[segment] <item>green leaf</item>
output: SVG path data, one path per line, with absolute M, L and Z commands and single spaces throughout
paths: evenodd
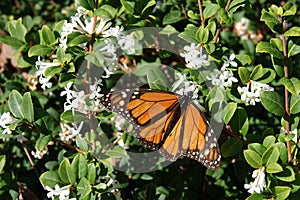
M 238 74 L 242 82 L 242 83 L 246 84 L 250 79 L 250 71 L 245 67 L 239 67 L 238 70 Z
M 246 54 L 240 54 L 236 55 L 236 60 L 240 62 L 242 66 L 249 65 L 252 63 L 252 59 L 250 55 Z
M 114 148 L 107 151 L 106 154 L 107 155 L 112 158 L 122 158 L 127 156 L 127 154 L 124 148 L 120 146 L 115 146 Z
M 88 166 L 88 172 L 87 179 L 88 179 L 90 184 L 93 184 L 95 182 L 96 176 L 96 168 L 94 164 L 92 163 L 91 162 Z
M 268 148 L 275 144 L 276 138 L 272 135 L 265 137 L 264 141 L 263 142 L 263 146 L 267 148 Z
M 273 56 L 271 56 L 271 58 L 272 64 L 277 74 L 281 77 L 285 76 L 284 75 L 283 64 L 282 60 L 277 58 Z
M 77 147 L 83 150 L 84 151 L 88 151 L 88 145 L 86 141 L 81 136 L 77 136 L 76 139 L 76 143 Z
M 293 95 L 291 96 L 290 105 L 290 111 L 292 114 L 296 114 L 300 112 L 300 95 Z
M 280 81 L 288 90 L 288 91 L 294 95 L 298 95 L 300 92 L 300 80 L 294 77 L 290 79 L 285 77 L 283 77 L 283 79 L 282 77 Z
M 255 151 L 251 150 L 247 149 L 249 150 L 244 150 L 244 156 L 248 164 L 254 168 L 256 168 L 256 169 L 262 166 L 262 160 L 261 156 L 257 153 Z
M 284 36 L 289 37 L 299 37 L 300 35 L 300 27 L 296 26 L 295 26 L 291 28 L 284 33 Z
M 86 178 L 83 177 L 79 182 L 77 188 L 76 188 L 78 193 L 81 198 L 79 199 L 82 199 L 87 196 L 92 192 L 92 190 L 91 186 L 89 182 Z
M 168 86 L 168 84 L 167 79 L 165 75 L 159 67 L 154 66 L 150 66 L 148 67 L 147 68 L 147 80 L 150 87 L 150 88 L 155 89 L 167 90 Z
M 13 115 L 17 118 L 23 118 L 22 109 L 21 104 L 22 106 L 22 101 L 23 97 L 21 95 L 17 90 L 13 90 L 9 95 L 8 104 L 10 110 Z
M 58 47 L 57 50 L 56 55 L 58 60 L 60 64 L 62 64 L 66 61 L 65 57 L 65 53 L 62 47 Z
M 84 177 L 86 177 L 88 169 L 86 160 L 84 156 L 82 154 L 78 153 L 74 158 L 71 164 L 71 168 L 75 169 L 74 170 L 75 175 L 76 174 L 79 179 L 80 179 Z
M 289 197 L 291 190 L 291 188 L 287 186 L 275 186 L 274 188 L 274 192 L 275 194 L 276 200 L 285 200 Z
M 296 55 L 300 54 L 300 46 L 299 42 L 294 42 L 291 38 L 288 43 L 288 56 L 289 58 L 295 55 Z M 1 42 L 1 38 L 0 36 L 0 40 Z
M 274 174 L 276 178 L 282 181 L 287 182 L 292 182 L 296 180 L 294 171 L 292 167 L 290 166 L 284 166 L 283 169 L 283 171 L 278 173 Z
M 45 77 L 52 77 L 56 75 L 56 74 L 60 74 L 61 71 L 62 73 L 63 67 L 59 66 L 52 66 L 48 68 L 47 68 L 44 73 Z
M 262 13 L 260 20 L 266 22 L 270 22 L 275 24 L 279 24 L 279 20 L 278 20 L 277 16 L 276 16 L 270 12 L 269 12 L 264 9 L 263 8 Z
M 6 161 L 6 155 L 1 155 L 0 158 L 0 174 L 1 174 L 5 165 Z
M 3 35 L 1 35 L 0 38 L 0 42 L 1 42 L 7 45 L 11 46 L 15 48 L 17 48 L 21 47 L 24 43 L 20 40 L 14 37 Z
M 227 25 L 231 25 L 232 23 L 232 19 L 229 17 L 227 12 L 222 8 L 221 8 L 218 10 L 218 14 L 221 18 Z
M 275 71 L 269 68 L 263 68 L 263 75 L 264 73 L 263 79 L 260 79 L 259 82 L 262 83 L 266 84 L 271 82 L 272 81 L 276 78 L 276 74 Z
M 219 5 L 212 3 L 208 3 L 210 4 L 207 4 L 203 11 L 204 20 L 205 19 L 207 19 L 216 14 L 220 8 Z
M 267 149 L 266 147 L 261 144 L 257 143 L 252 143 L 248 145 L 248 149 L 255 151 L 257 153 L 261 156 L 262 156 Z
M 68 159 L 66 158 L 65 157 L 61 163 L 60 163 L 58 171 L 59 176 L 62 181 L 67 184 L 75 184 L 76 182 L 76 175 L 73 168 L 72 168 Z
M 283 116 L 285 112 L 285 110 L 283 106 L 283 98 L 277 93 L 273 91 L 263 91 L 260 96 L 261 102 L 264 107 L 270 112 L 278 116 Z
M 156 5 L 156 1 L 154 0 L 150 0 L 150 2 L 149 0 L 145 6 L 144 6 L 142 11 L 141 14 L 144 14 L 147 9 L 155 5 Z
M 52 137 L 51 135 L 45 135 L 47 136 L 41 135 L 37 140 L 35 144 L 35 149 L 39 151 L 40 151 L 46 147 L 50 141 L 51 141 Z
M 126 11 L 128 11 L 132 16 L 134 14 L 134 10 L 135 2 L 128 1 L 124 0 L 121 0 L 121 4 L 125 7 Z
M 267 165 L 266 170 L 267 173 L 278 173 L 283 171 L 283 169 L 280 164 L 273 162 L 275 163 L 271 163 Z
M 248 200 L 266 200 L 266 199 L 263 194 L 260 194 L 255 193 L 251 194 L 248 198 L 245 199 Z
M 182 15 L 180 10 L 172 10 L 164 16 L 163 21 L 163 25 L 172 24 L 180 21 L 184 19 L 184 17 Z
M 31 97 L 30 92 L 26 92 L 23 96 L 22 102 L 22 106 L 21 111 L 22 109 L 22 114 L 26 120 L 27 119 L 30 123 L 31 122 L 34 120 L 34 114 L 33 105 Z
M 198 29 L 198 28 L 194 26 L 187 26 L 184 31 L 184 32 L 178 34 L 178 38 L 179 37 L 190 43 L 197 43 L 198 41 L 197 42 L 195 35 L 196 37 L 196 33 Z
M 262 163 L 267 165 L 267 166 L 271 163 L 275 163 L 277 162 L 279 158 L 279 153 L 280 155 L 278 148 L 276 146 L 272 146 L 268 148 L 265 152 L 262 157 Z
M 232 118 L 230 122 L 230 126 L 232 127 L 233 132 L 237 133 L 241 133 L 244 137 L 247 134 L 249 126 L 249 123 L 247 113 L 243 108 L 239 107 L 238 107 Z
M 200 26 L 196 34 L 196 36 L 197 40 L 201 43 L 206 43 L 208 41 L 209 37 L 209 31 L 208 29 L 203 27 L 204 26 Z
M 36 45 L 32 47 L 31 47 L 28 52 L 28 56 L 30 57 L 35 56 L 42 56 L 50 54 L 52 51 L 53 50 L 49 47 L 45 45 Z
M 26 28 L 22 23 L 22 18 L 17 19 L 19 20 L 14 20 L 9 22 L 8 25 L 8 31 L 12 37 L 14 37 L 23 42 L 25 42 L 25 36 L 27 32 L 28 32 Z
M 98 51 L 96 52 L 95 52 L 91 54 L 87 54 L 85 57 L 85 59 L 91 62 L 96 65 L 96 66 L 101 67 L 104 65 L 104 57 L 102 53 Z
M 47 45 L 51 45 L 52 44 L 56 41 L 54 33 L 53 33 L 47 25 L 44 25 L 41 30 L 41 38 L 44 42 L 43 44 Z
M 69 110 L 65 111 L 65 112 L 61 114 L 61 120 L 62 120 L 66 122 L 81 122 L 87 120 L 86 116 L 84 114 L 77 111 L 74 112 L 74 116 L 72 110 Z
M 263 68 L 261 64 L 260 64 L 256 66 L 253 70 L 250 75 L 250 79 L 253 80 L 257 80 L 263 76 L 264 75 L 263 72 Z
M 279 149 L 280 154 L 280 158 L 282 162 L 282 163 L 286 163 L 288 159 L 288 154 L 286 145 L 282 142 L 277 142 L 276 144 L 275 142 L 275 146 Z
M 45 186 L 49 186 L 50 188 L 54 188 L 56 184 L 61 185 L 63 185 L 64 184 L 60 178 L 59 179 L 58 171 L 48 171 L 44 173 L 40 176 L 40 178 L 39 179 L 42 185 Z
M 231 138 L 227 140 L 223 143 L 223 144 L 221 148 L 222 156 L 226 158 L 227 157 L 233 156 L 239 154 L 241 152 L 243 145 L 243 143 L 239 140 L 235 138 Z
M 286 11 L 281 15 L 284 16 L 294 16 L 296 14 L 297 10 L 297 9 L 296 5 L 292 4 L 294 3 L 288 2 L 283 6 L 283 10 Z
M 78 7 L 81 6 L 86 9 L 89 10 L 93 10 L 95 7 L 95 0 L 78 0 L 77 2 L 78 6 L 77 4 Z
M 262 41 L 258 43 L 256 47 L 256 52 L 261 53 L 268 53 L 272 55 L 277 58 L 282 59 L 283 59 L 283 55 L 282 54 L 277 48 L 275 45 L 267 42 L 262 42 Z
M 71 47 L 72 46 L 76 46 L 84 43 L 89 41 L 90 39 L 90 38 L 84 35 L 79 35 L 73 38 L 69 41 L 68 40 L 67 45 Z
M 103 5 L 97 9 L 94 13 L 96 16 L 105 16 L 109 18 L 110 19 L 114 18 L 116 16 L 117 12 L 115 8 L 109 5 L 105 4 L 106 5 Z
M 227 124 L 229 123 L 235 112 L 237 107 L 237 103 L 233 102 L 231 102 L 227 104 L 224 109 L 224 123 Z

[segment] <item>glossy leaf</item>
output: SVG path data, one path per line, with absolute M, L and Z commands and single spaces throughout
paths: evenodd
M 48 171 L 44 173 L 40 176 L 39 180 L 40 180 L 42 185 L 47 186 L 51 187 L 49 188 L 54 188 L 56 184 L 61 185 L 65 184 L 63 182 L 60 178 L 58 174 L 58 171 Z
M 263 142 L 263 146 L 267 148 L 268 148 L 275 144 L 276 138 L 272 135 L 265 137 L 264 141 Z
M 263 91 L 260 96 L 261 102 L 264 107 L 270 112 L 278 116 L 283 116 L 285 111 L 284 112 L 283 102 L 283 98 L 277 93 L 273 91 Z
M 276 163 L 278 161 L 279 157 L 279 151 L 276 146 L 272 146 L 268 148 L 265 152 L 262 157 L 262 163 L 267 165 L 267 166 L 271 163 Z
M 36 45 L 32 47 L 31 47 L 28 52 L 28 56 L 30 57 L 35 56 L 42 56 L 50 54 L 52 51 L 53 50 L 49 47 L 45 45 Z
M 224 109 L 224 123 L 227 124 L 229 123 L 235 112 L 237 107 L 237 103 L 233 102 L 231 102 L 227 104 Z
M 53 136 L 49 135 L 44 136 L 46 135 L 41 135 L 37 140 L 35 146 L 35 148 L 39 151 L 40 151 L 46 147 L 50 141 L 51 141 L 52 137 Z
M 250 77 L 250 71 L 245 67 L 239 67 L 238 70 L 238 74 L 242 82 L 243 83 L 245 84 L 249 81 Z
M 60 164 L 58 171 L 59 176 L 62 181 L 67 184 L 75 184 L 76 182 L 76 175 L 73 168 L 72 168 L 68 159 L 66 157 Z
M 284 166 L 283 169 L 283 171 L 278 173 L 274 174 L 276 178 L 277 178 L 282 181 L 287 182 L 291 182 L 295 181 L 296 177 L 295 179 L 295 173 L 292 167 L 290 166 Z
M 249 126 L 249 123 L 247 113 L 243 108 L 238 107 L 232 118 L 230 122 L 230 124 L 232 128 L 233 132 L 237 133 L 241 133 L 244 137 L 247 134 Z
M 257 65 L 252 71 L 250 75 L 250 79 L 253 80 L 257 80 L 263 76 L 263 74 L 264 76 L 263 71 L 264 73 L 262 65 Z
M 223 143 L 223 144 L 221 148 L 222 156 L 226 157 L 224 158 L 236 155 L 240 153 L 242 149 L 243 145 L 243 143 L 239 140 L 235 138 L 231 138 L 227 140 Z
M 255 151 L 257 153 L 261 156 L 262 156 L 267 149 L 266 147 L 261 144 L 257 143 L 252 143 L 248 145 L 248 149 Z
M 28 92 L 26 92 L 23 96 L 22 101 L 22 105 L 21 103 L 22 109 L 21 107 L 23 117 L 26 119 L 30 122 L 32 122 L 34 119 L 34 115 L 33 104 L 30 93 Z
M 300 95 L 292 95 L 290 101 L 290 111 L 292 114 L 296 114 L 300 112 Z
M 262 166 L 262 159 L 260 155 L 259 157 L 259 154 L 252 150 L 251 150 L 247 149 L 249 150 L 244 150 L 244 156 L 249 165 L 256 169 Z
M 275 45 L 267 42 L 259 42 L 256 47 L 256 52 L 261 53 L 268 53 L 272 55 L 277 58 L 282 59 L 283 59 L 283 54 L 279 51 Z
M 22 101 L 23 97 L 21 95 L 17 90 L 14 90 L 10 93 L 8 101 L 8 106 L 12 114 L 17 118 L 23 118 L 22 107 Z
M 1 174 L 5 165 L 6 161 L 6 155 L 1 155 L 0 158 L 0 174 Z
M 94 13 L 96 16 L 105 16 L 111 19 L 112 18 L 114 18 L 116 16 L 117 12 L 115 8 L 109 5 L 102 5 L 101 7 L 97 9 Z
M 283 171 L 283 168 L 277 163 L 276 162 L 268 164 L 266 168 L 266 172 L 271 174 L 274 173 L 278 173 Z
M 71 166 L 74 170 L 74 172 L 77 176 L 80 179 L 84 177 L 86 177 L 88 169 L 87 166 L 86 160 L 82 154 L 78 153 L 74 158 L 71 164 Z
M 290 79 L 285 77 L 283 77 L 283 79 L 282 77 L 280 81 L 288 90 L 288 91 L 294 95 L 298 95 L 300 92 L 300 80 L 294 77 Z
M 209 18 L 217 13 L 220 7 L 216 4 L 212 3 L 210 3 L 206 5 L 203 11 L 203 15 L 205 19 L 208 19 Z
M 276 196 L 276 200 L 286 200 L 289 196 L 289 195 L 291 191 L 293 189 L 287 186 L 275 186 L 274 188 L 274 192 Z
M 300 27 L 296 26 L 295 26 L 291 28 L 284 33 L 284 36 L 291 37 L 299 37 L 300 35 Z
M 88 179 L 90 184 L 93 184 L 96 178 L 96 168 L 94 164 L 92 163 L 91 162 L 88 166 L 88 170 L 87 179 Z
M 87 179 L 83 177 L 81 180 L 80 178 L 80 180 L 76 189 L 77 189 L 77 191 L 81 198 L 82 199 L 91 193 L 92 189 L 90 184 L 88 180 Z

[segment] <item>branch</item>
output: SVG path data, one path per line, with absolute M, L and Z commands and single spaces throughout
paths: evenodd
M 203 26 L 204 28 L 205 24 L 205 19 L 204 19 L 202 7 L 201 0 L 198 0 L 199 12 L 200 16 L 201 26 Z
M 223 20 L 221 19 L 218 27 L 219 27 L 216 32 L 216 34 L 213 40 L 213 43 L 216 43 L 218 39 L 220 33 L 222 29 Z M 226 5 L 224 10 L 226 11 L 224 12 L 227 12 L 229 8 L 231 1 L 232 0 L 228 0 L 227 4 Z
M 286 38 L 284 35 L 284 33 L 286 29 L 284 21 L 283 22 L 281 18 L 280 21 L 283 28 L 283 32 L 281 36 L 282 37 L 283 45 L 283 52 L 284 56 L 283 60 L 284 72 L 284 77 L 288 78 L 288 50 L 287 50 L 288 48 L 286 40 Z M 290 117 L 289 100 L 289 93 L 286 86 L 285 88 L 284 86 L 284 90 L 285 108 L 285 119 L 286 127 L 285 127 L 287 135 L 291 134 L 290 133 L 290 125 L 289 121 Z M 291 162 L 292 160 L 291 147 L 290 141 L 287 141 L 288 158 L 288 162 Z

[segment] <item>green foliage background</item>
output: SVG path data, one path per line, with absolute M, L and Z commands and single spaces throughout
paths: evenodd
M 74 36 L 73 45 L 61 61 L 62 67 L 48 72 L 57 84 L 51 89 L 44 91 L 39 87 L 35 90 L 30 90 L 25 74 L 35 74 L 35 63 L 39 55 L 50 59 L 52 55 L 58 55 L 58 31 L 63 19 L 68 19 L 76 13 L 76 4 L 70 0 L 56 0 L 48 1 L 21 0 L 17 1 L 0 2 L 0 42 L 10 45 L 17 50 L 17 67 L 7 64 L 0 76 L 0 114 L 9 111 L 19 120 L 13 124 L 11 135 L 2 135 L 0 145 L 0 162 L 0 199 L 16 199 L 19 194 L 25 197 L 30 191 L 37 199 L 46 199 L 46 192 L 41 185 L 46 183 L 53 188 L 56 183 L 62 186 L 71 184 L 71 196 L 80 199 L 152 199 L 263 199 L 271 198 L 278 199 L 297 199 L 300 187 L 298 142 L 292 142 L 293 135 L 280 133 L 280 127 L 284 127 L 288 120 L 291 130 L 299 129 L 300 95 L 300 54 L 299 1 L 232 0 L 229 9 L 226 9 L 227 0 L 202 1 L 205 26 L 201 26 L 198 1 L 194 0 L 183 1 L 179 0 L 148 1 L 130 0 L 99 1 L 98 15 L 108 17 L 114 25 L 123 25 L 125 30 L 144 27 L 159 27 L 177 30 L 183 39 L 203 45 L 212 59 L 221 67 L 222 56 L 234 53 L 239 67 L 233 74 L 239 79 L 239 83 L 226 91 L 226 97 L 229 102 L 225 120 L 226 125 L 231 127 L 234 136 L 224 130 L 219 140 L 222 156 L 222 166 L 216 170 L 208 170 L 198 162 L 187 158 L 180 159 L 168 166 L 153 172 L 138 174 L 121 172 L 113 169 L 109 159 L 125 155 L 124 150 L 115 149 L 110 152 L 110 156 L 96 160 L 91 152 L 86 151 L 86 145 L 92 141 L 93 135 L 88 135 L 67 145 L 61 144 L 56 137 L 60 131 L 59 123 L 68 119 L 63 109 L 64 100 L 59 95 L 68 80 L 73 80 L 79 66 L 86 57 L 86 52 L 76 46 L 84 41 L 92 41 L 91 37 L 87 36 L 81 40 Z M 241 101 L 236 89 L 238 85 L 244 85 L 251 80 L 267 83 L 274 87 L 275 92 L 266 92 L 261 95 L 261 103 L 250 106 Z M 261 194 L 249 194 L 243 185 L 252 181 L 251 172 L 263 166 L 267 169 L 267 189 Z M 242 40 L 234 29 L 234 25 L 243 18 L 250 19 L 249 30 L 255 33 L 255 37 Z M 104 120 L 101 127 L 111 140 L 116 139 L 112 134 L 114 129 L 108 121 L 110 114 L 103 112 L 97 114 L 98 119 Z M 130 134 L 124 134 L 123 138 L 134 152 L 146 152 Z M 40 150 L 47 146 L 48 152 L 42 159 L 34 159 L 32 164 L 28 158 L 27 151 Z M 94 0 L 80 0 L 78 4 L 95 13 Z M 168 62 L 158 55 L 149 58 L 145 55 L 140 55 L 139 59 L 145 61 L 159 59 Z M 107 185 L 107 175 L 117 182 L 114 186 Z M 287 116 L 285 104 L 286 100 L 290 103 L 289 118 Z M 288 157 L 287 146 L 291 146 L 292 161 Z M 213 40 L 220 25 L 222 27 L 216 41 Z M 278 35 L 285 36 L 287 40 L 286 46 Z M 288 68 L 288 76 L 284 76 L 285 64 Z M 116 81 L 113 77 L 107 81 L 107 85 Z M 284 100 L 285 89 L 290 96 Z M 76 151 L 73 145 L 86 153 Z M 47 46 L 42 52 L 40 44 Z M 17 105 L 22 105 L 21 111 L 16 109 Z M 47 145 L 49 141 L 53 141 L 54 145 Z M 25 192 L 20 192 L 21 187 Z M 177 67 L 183 71 L 181 66 Z

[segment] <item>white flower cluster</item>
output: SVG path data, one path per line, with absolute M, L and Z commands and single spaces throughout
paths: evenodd
M 44 91 L 46 88 L 50 88 L 52 87 L 52 83 L 50 81 L 51 77 L 46 77 L 45 74 L 46 69 L 47 69 L 54 66 L 60 66 L 60 63 L 56 62 L 54 62 L 50 63 L 41 61 L 41 57 L 39 55 L 38 60 L 35 64 L 37 69 L 37 71 L 36 73 L 39 77 L 39 82 L 41 85 L 41 87 Z
M 0 127 L 4 129 L 2 132 L 3 136 L 5 134 L 10 134 L 13 132 L 9 129 L 9 125 L 13 123 L 16 119 L 15 118 L 11 116 L 10 112 L 7 112 L 3 113 L 0 117 Z
M 192 99 L 196 99 L 198 98 L 199 86 L 196 82 L 190 81 L 189 82 L 186 78 L 186 74 L 182 74 L 178 72 L 176 72 L 175 75 L 176 79 L 177 79 L 172 86 L 172 91 L 182 96 L 185 95 L 189 95 L 187 94 L 192 93 Z
M 252 182 L 249 184 L 244 184 L 244 188 L 249 190 L 247 191 L 252 194 L 255 192 L 259 194 L 260 193 L 263 191 L 266 186 L 265 176 L 264 169 L 265 171 L 265 167 L 261 167 L 258 169 L 253 171 L 252 177 L 255 178 L 254 182 Z
M 228 70 L 228 66 L 237 67 L 237 63 L 234 61 L 235 57 L 235 54 L 231 54 L 229 58 L 227 56 L 223 56 L 223 58 L 225 61 L 226 62 L 222 65 L 221 70 L 217 69 L 213 69 L 215 70 L 208 76 L 206 76 L 207 80 L 210 80 L 212 85 L 222 87 L 220 88 L 224 89 L 227 87 L 231 87 L 233 82 L 238 82 L 238 80 L 233 76 L 233 72 L 230 70 Z
M 62 131 L 63 132 L 59 133 L 60 139 L 61 140 L 65 142 L 75 141 L 77 136 L 81 136 L 81 134 L 80 133 L 84 122 L 81 122 L 77 127 L 77 124 L 73 123 L 70 125 L 63 123 L 61 123 L 61 127 Z
M 53 189 L 48 186 L 45 187 L 46 190 L 50 192 L 47 193 L 47 197 L 52 199 L 53 200 L 57 195 L 59 200 L 76 200 L 76 198 L 71 198 L 71 199 L 69 198 L 70 190 L 71 185 L 63 186 L 65 187 L 60 188 L 59 185 L 55 185 L 55 188 Z
M 184 52 L 180 53 L 180 57 L 181 55 L 185 60 L 186 64 L 187 62 L 186 67 L 195 69 L 199 69 L 204 66 L 208 66 L 210 64 L 208 60 L 208 56 L 203 52 L 203 48 L 199 45 L 201 44 L 195 45 L 197 44 L 193 43 L 189 46 L 187 44 L 184 48 Z
M 79 32 L 85 34 L 89 34 L 89 35 L 93 34 L 93 30 L 94 18 L 87 15 L 86 10 L 82 7 L 78 7 L 76 15 L 71 17 L 71 21 L 70 23 L 66 22 L 62 28 L 62 31 L 60 41 L 60 45 L 65 51 L 67 48 L 67 37 L 70 33 L 75 32 Z M 108 21 L 108 19 L 100 17 L 96 18 L 97 22 L 97 25 L 95 29 L 95 33 L 98 35 L 101 34 L 110 27 L 112 23 Z M 84 43 L 83 46 L 85 45 Z
M 241 96 L 241 100 L 251 105 L 255 105 L 257 103 L 255 102 L 260 102 L 260 96 L 261 92 L 266 91 L 274 91 L 274 89 L 268 85 L 267 84 L 263 84 L 256 81 L 250 80 L 247 84 L 246 86 L 242 87 L 239 86 L 237 89 Z
M 87 111 L 93 109 L 93 110 L 97 110 L 97 109 L 100 104 L 100 99 L 102 96 L 102 94 L 100 94 L 101 88 L 101 79 L 97 79 L 99 80 L 95 80 L 94 84 L 91 84 L 89 87 L 90 92 L 88 96 L 83 90 L 77 91 L 71 89 L 73 83 L 71 82 L 70 81 L 61 93 L 61 96 L 66 96 L 66 101 L 64 104 L 64 110 L 66 111 L 71 109 L 74 114 L 75 110 L 83 113 L 87 113 Z M 92 103 L 93 106 L 88 106 L 85 102 L 89 100 L 91 104 Z
M 35 150 L 37 151 L 31 151 L 32 156 L 38 159 L 42 159 L 43 157 L 47 152 L 47 148 L 42 149 L 41 151 Z

